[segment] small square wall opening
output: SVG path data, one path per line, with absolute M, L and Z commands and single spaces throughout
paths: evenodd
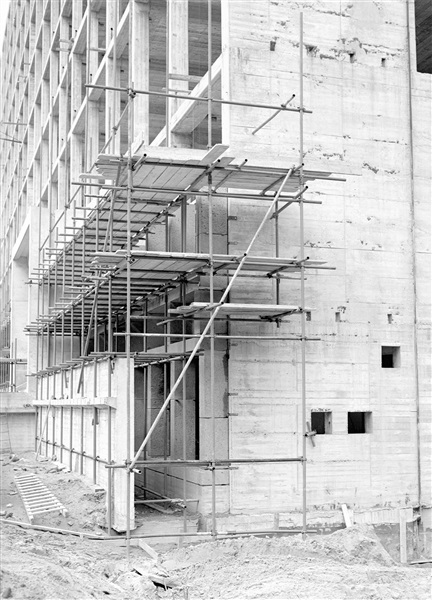
M 311 429 L 319 435 L 324 434 L 332 434 L 332 413 L 329 411 L 311 411 Z
M 400 367 L 400 347 L 392 346 L 381 346 L 381 364 L 382 368 L 396 368 Z
M 356 411 L 354 412 L 348 412 L 348 434 L 363 434 L 372 432 L 372 412 L 366 412 Z

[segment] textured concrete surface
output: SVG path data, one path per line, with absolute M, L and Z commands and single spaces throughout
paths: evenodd
M 24 392 L 0 392 L 0 444 L 1 452 L 11 452 L 15 453 L 26 452 L 34 449 L 35 445 L 34 439 L 35 425 L 35 410 L 32 404 L 32 397 L 28 394 Z
M 336 270 L 309 272 L 306 284 L 306 301 L 313 309 L 306 333 L 320 340 L 307 343 L 307 416 L 314 410 L 330 413 L 331 433 L 315 436 L 316 446 L 307 445 L 308 507 L 317 523 L 330 521 L 342 502 L 352 509 L 371 510 L 375 507 L 430 505 L 430 273 L 431 77 L 415 71 L 414 6 L 402 0 L 333 3 L 318 0 L 304 3 L 304 104 L 314 113 L 304 115 L 304 163 L 344 174 L 345 182 L 313 182 L 305 197 L 323 202 L 321 206 L 305 206 L 305 246 L 308 257 L 325 261 Z M 214 384 L 217 458 L 297 457 L 302 453 L 301 370 L 299 345 L 282 340 L 221 343 L 217 345 Z M 50 406 L 42 451 L 48 455 L 57 454 L 73 468 L 107 486 L 107 469 L 90 458 L 95 454 L 105 460 L 108 453 L 108 414 L 112 411 L 113 460 L 122 461 L 137 448 L 147 423 L 151 422 L 163 402 L 160 368 L 153 368 L 149 380 L 132 376 L 130 422 L 137 425 L 127 448 L 126 363 L 118 358 L 108 390 L 108 363 L 99 365 L 96 379 L 92 365 L 85 366 L 82 391 L 77 389 L 80 368 L 70 369 L 74 376 L 62 381 L 58 374 L 43 378 L 38 402 L 41 429 Z M 225 98 L 278 105 L 295 93 L 294 106 L 299 102 L 299 15 L 297 3 L 265 0 L 241 1 L 222 2 L 222 59 L 221 92 Z M 216 472 L 217 512 L 231 512 L 239 523 L 294 523 L 298 521 L 302 487 L 301 467 L 296 463 L 284 465 L 245 465 Z M 270 115 L 260 107 L 222 107 L 222 140 L 236 159 L 287 167 L 299 161 L 299 115 L 283 112 L 253 136 L 252 131 Z M 42 208 L 40 224 L 36 205 L 29 213 L 27 224 L 17 220 L 12 277 L 14 329 L 20 351 L 25 352 L 22 328 L 27 320 L 34 320 L 37 303 L 37 285 L 24 286 L 25 277 L 37 266 L 38 242 L 47 235 L 48 209 Z M 242 254 L 266 211 L 260 202 L 218 201 L 214 211 L 214 251 Z M 209 359 L 209 345 L 204 344 L 197 366 L 199 407 L 195 389 L 187 391 L 187 454 L 193 457 L 197 430 L 200 456 L 207 459 L 212 453 Z M 168 496 L 178 497 L 186 487 L 188 497 L 199 499 L 199 510 L 207 514 L 212 506 L 210 471 L 188 468 L 184 478 L 177 468 L 150 471 L 146 482 Z M 83 149 L 79 138 L 84 128 L 81 79 L 83 71 L 80 55 L 73 52 L 72 137 L 70 178 L 75 180 L 81 171 Z M 188 237 L 182 249 L 208 251 L 208 201 L 198 197 L 195 204 L 187 205 Z M 275 281 L 241 278 L 230 295 L 233 302 L 275 303 Z M 173 403 L 169 448 L 164 447 L 162 422 L 149 448 L 150 455 L 179 457 L 184 445 L 178 426 L 184 411 L 177 396 Z M 299 256 L 299 209 L 294 204 L 279 217 L 281 256 Z M 274 324 L 230 323 L 230 334 L 287 336 L 300 333 L 299 319 L 294 315 L 278 329 Z M 115 519 L 117 528 L 125 529 L 127 480 L 123 470 L 115 472 Z M 49 194 L 40 174 L 47 172 L 48 142 L 46 135 L 40 144 L 41 161 L 35 161 L 32 185 L 47 199 Z M 275 251 L 274 222 L 266 225 L 253 253 L 270 257 Z M 58 89 L 55 77 L 42 83 L 42 109 L 38 108 L 33 125 L 36 131 L 47 118 L 49 88 Z M 364 434 L 348 434 L 348 412 L 368 412 L 369 428 Z M 281 282 L 280 303 L 299 304 L 300 282 L 294 279 Z M 382 346 L 399 348 L 396 369 L 381 368 Z M 182 250 L 179 220 L 172 219 L 169 233 L 171 250 Z M 209 291 L 208 278 L 202 279 L 193 299 L 206 301 Z M 120 101 L 109 92 L 106 115 L 120 113 Z M 164 234 L 151 235 L 150 248 L 165 250 Z M 29 372 L 36 370 L 35 337 L 30 341 Z M 63 98 L 58 128 L 67 130 Z M 64 164 L 56 195 L 66 187 Z M 73 23 L 81 32 L 73 43 L 84 43 L 84 27 Z M 132 350 L 141 349 L 141 340 L 133 339 Z M 147 412 L 142 404 L 145 393 L 150 398 Z M 183 344 L 174 342 L 169 349 L 179 351 Z M 215 286 L 218 291 L 227 283 L 220 278 Z M 43 46 L 49 39 L 46 21 Z M 83 459 L 69 449 L 85 453 Z
M 321 340 L 307 344 L 307 410 L 324 410 L 332 412 L 332 434 L 317 436 L 315 448 L 308 442 L 307 488 L 309 508 L 346 502 L 351 507 L 414 505 L 419 503 L 417 416 L 417 394 L 420 398 L 422 502 L 430 503 L 425 490 L 430 490 L 430 412 L 426 401 L 430 360 L 428 346 L 430 290 L 427 286 L 430 245 L 430 76 L 413 72 L 411 81 L 414 128 L 411 138 L 407 13 L 404 2 L 327 3 L 314 1 L 304 6 L 304 40 L 305 106 L 314 112 L 305 116 L 305 162 L 318 160 L 324 169 L 346 168 L 346 183 L 314 183 L 306 198 L 321 199 L 322 206 L 305 208 L 305 242 L 307 255 L 336 267 L 335 271 L 310 273 L 306 285 L 306 300 L 314 309 L 306 333 Z M 301 455 L 300 388 L 300 349 L 295 343 L 230 343 L 229 384 L 230 416 L 230 451 L 233 456 Z M 223 94 L 258 102 L 283 102 L 294 92 L 298 96 L 299 15 L 297 6 L 278 2 L 233 3 L 229 3 L 223 26 L 226 70 L 223 76 Z M 254 136 L 250 132 L 268 116 L 261 109 L 226 109 L 223 141 L 235 155 L 295 162 L 299 139 L 297 115 L 281 114 Z M 301 501 L 301 474 L 295 465 L 268 467 L 258 465 L 231 472 L 231 510 L 238 512 L 297 509 Z M 232 202 L 229 238 L 239 252 L 246 246 L 265 210 Z M 297 207 L 290 207 L 280 219 L 281 255 L 298 254 L 299 231 Z M 347 433 L 347 411 L 371 411 L 372 432 L 353 436 Z M 393 369 L 381 369 L 381 346 L 400 346 L 400 367 Z M 259 325 L 259 334 L 300 333 L 300 324 L 294 317 L 278 331 L 273 325 Z M 299 302 L 299 282 L 287 281 L 281 283 L 281 299 Z M 274 233 L 269 226 L 255 248 L 260 254 L 274 251 Z M 242 281 L 232 294 L 232 301 L 247 301 L 253 281 Z M 258 290 L 260 301 L 271 301 L 276 291 L 270 281 Z M 252 332 L 252 327 L 233 325 L 233 333 Z M 414 171 L 410 168 L 413 151 Z

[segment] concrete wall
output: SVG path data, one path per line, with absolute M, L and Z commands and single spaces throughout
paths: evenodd
M 430 288 L 426 284 L 429 260 L 430 180 L 430 76 L 414 76 L 414 140 L 410 139 L 410 100 L 407 14 L 405 1 L 348 3 L 311 2 L 304 6 L 304 62 L 305 106 L 314 112 L 305 116 L 305 164 L 345 173 L 346 183 L 314 183 L 305 198 L 322 200 L 322 206 L 305 207 L 305 243 L 307 255 L 337 268 L 334 272 L 309 272 L 306 284 L 306 303 L 314 308 L 306 333 L 321 340 L 307 343 L 307 409 L 332 411 L 332 434 L 316 436 L 316 448 L 308 443 L 308 507 L 330 509 L 346 501 L 352 508 L 391 505 L 419 505 L 417 394 L 420 390 L 422 471 L 425 498 L 430 488 L 429 456 L 426 444 L 430 442 L 426 382 L 431 363 L 428 350 Z M 300 386 L 300 348 L 294 343 L 255 342 L 230 344 L 229 383 L 230 442 L 231 457 L 296 456 L 301 455 Z M 299 12 L 296 4 L 284 2 L 232 2 L 223 6 L 223 93 L 232 98 L 276 104 L 299 92 Z M 223 109 L 223 142 L 230 145 L 230 154 L 260 161 L 283 161 L 286 166 L 298 161 L 299 126 L 297 114 L 281 114 L 254 136 L 251 131 L 269 116 L 262 109 L 229 107 Z M 242 467 L 231 473 L 231 511 L 236 513 L 291 510 L 300 508 L 301 476 L 295 465 Z M 231 202 L 229 240 L 238 252 L 247 246 L 266 208 Z M 293 205 L 280 218 L 281 256 L 298 256 L 299 234 L 298 209 Z M 260 285 L 243 280 L 234 290 L 230 301 L 251 301 L 251 288 L 257 302 L 274 302 L 275 290 L 271 282 Z M 347 411 L 371 411 L 372 428 L 368 434 L 347 434 Z M 274 325 L 260 325 L 253 333 L 286 335 L 300 332 L 300 322 L 294 317 L 279 329 Z M 392 369 L 381 369 L 381 346 L 400 346 L 400 367 Z M 253 252 L 270 256 L 274 251 L 274 230 L 268 225 Z M 298 281 L 286 281 L 281 283 L 281 302 L 296 303 L 300 297 Z M 414 141 L 414 213 L 410 159 Z M 251 326 L 232 326 L 232 333 L 252 332 Z
M 187 459 L 211 460 L 213 443 L 212 434 L 212 414 L 210 396 L 210 379 L 209 342 L 203 344 L 202 353 L 192 365 L 185 378 L 185 395 L 186 417 L 183 423 L 183 387 L 181 383 L 174 396 L 170 406 L 156 428 L 148 443 L 146 459 L 182 459 L 184 450 Z M 203 514 L 210 514 L 212 504 L 212 474 L 208 469 L 195 467 L 185 469 L 173 466 L 163 467 L 155 466 L 136 476 L 137 483 L 166 496 L 170 498 L 183 497 L 185 492 L 189 508 L 193 511 L 197 510 Z M 135 381 L 135 450 L 139 448 L 145 434 L 157 415 L 162 404 L 169 391 L 169 387 L 164 388 L 163 365 L 154 365 L 148 368 L 148 379 L 144 390 L 144 379 L 139 369 Z M 228 458 L 227 369 L 225 342 L 216 346 L 214 393 L 215 407 L 216 458 L 223 459 Z M 229 512 L 229 479 L 227 470 L 217 470 L 215 480 L 217 511 L 221 513 Z M 169 368 L 170 376 L 169 381 L 171 385 L 176 381 L 182 366 L 180 362 L 173 362 Z M 169 351 L 181 351 L 181 343 L 169 344 Z M 192 348 L 194 344 L 188 343 L 188 349 Z
M 409 74 L 407 11 L 405 0 L 332 3 L 318 0 L 304 4 L 304 68 L 305 104 L 314 114 L 305 116 L 305 164 L 344 173 L 346 183 L 312 183 L 306 198 L 322 200 L 322 206 L 305 207 L 305 243 L 307 255 L 336 267 L 336 271 L 309 273 L 305 301 L 314 308 L 306 333 L 321 340 L 307 343 L 307 411 L 331 411 L 332 433 L 315 437 L 315 448 L 308 442 L 308 509 L 326 512 L 345 501 L 351 508 L 430 503 L 430 371 L 430 289 L 428 284 L 430 251 L 430 75 Z M 298 344 L 282 341 L 221 344 L 216 349 L 215 415 L 218 458 L 238 458 L 299 456 L 302 451 L 300 398 L 301 370 Z M 40 450 L 107 486 L 107 471 L 101 462 L 94 467 L 93 455 L 108 459 L 108 422 L 113 430 L 112 460 L 121 461 L 141 443 L 144 419 L 149 423 L 161 402 L 160 393 L 132 377 L 130 422 L 136 424 L 129 449 L 126 443 L 126 362 L 118 359 L 108 388 L 108 363 L 84 368 L 84 386 L 77 390 L 81 367 L 45 377 L 38 391 L 39 432 L 44 438 Z M 278 104 L 299 93 L 299 4 L 265 0 L 222 2 L 222 95 L 233 100 Z M 280 466 L 245 466 L 216 473 L 217 511 L 234 514 L 240 522 L 244 515 L 266 515 L 269 528 L 282 523 L 278 515 L 300 508 L 302 478 L 296 463 Z M 271 114 L 264 109 L 223 106 L 223 142 L 230 146 L 229 154 L 255 163 L 289 166 L 298 161 L 299 137 L 298 114 L 281 113 L 254 136 L 251 132 Z M 215 252 L 243 252 L 266 211 L 261 203 L 229 201 L 215 205 Z M 170 225 L 171 250 L 208 250 L 208 212 L 206 199 L 199 199 L 188 208 L 188 240 L 182 249 L 178 219 Z M 13 275 L 17 288 L 14 324 L 21 340 L 26 297 L 23 283 L 26 270 L 36 267 L 39 221 L 32 212 L 27 252 L 16 258 Z M 212 442 L 208 345 L 199 360 L 199 425 L 200 457 L 210 458 Z M 231 302 L 275 302 L 275 282 L 240 279 L 231 295 Z M 202 469 L 186 470 L 186 496 L 199 499 L 199 509 L 206 514 L 211 506 L 211 473 Z M 298 256 L 299 239 L 298 208 L 293 205 L 280 216 L 281 256 Z M 300 323 L 294 315 L 287 324 L 231 325 L 231 334 L 291 335 L 300 333 Z M 146 481 L 169 496 L 182 496 L 184 484 L 179 470 L 153 470 Z M 127 476 L 119 469 L 114 476 L 115 527 L 125 529 Z M 178 458 L 183 442 L 178 426 L 183 411 L 178 398 L 173 402 L 170 456 Z M 366 434 L 348 434 L 348 411 L 368 411 L 372 423 Z M 274 224 L 266 226 L 254 249 L 255 254 L 271 256 L 275 250 Z M 399 346 L 401 356 L 396 369 L 381 369 L 381 346 Z M 71 181 L 81 170 L 81 137 L 74 132 L 71 139 Z M 295 279 L 281 282 L 281 303 L 299 303 L 300 287 Z M 34 190 L 42 189 L 49 169 L 35 168 Z M 35 319 L 36 285 L 29 286 L 29 320 Z M 80 55 L 74 51 L 71 64 L 79 79 L 82 68 Z M 34 339 L 30 338 L 29 371 L 36 371 Z M 166 249 L 162 234 L 150 238 L 150 248 Z M 208 282 L 202 281 L 196 299 L 208 298 Z M 120 113 L 120 104 L 110 95 L 111 116 Z M 80 24 L 80 3 L 73 4 L 74 24 Z M 42 208 L 41 233 L 43 239 L 49 219 Z M 82 89 L 73 99 L 73 110 L 78 109 Z M 147 410 L 144 404 L 145 392 L 150 395 Z M 45 114 L 50 95 L 44 93 Z M 187 452 L 193 451 L 188 437 Z
M 0 451 L 7 453 L 11 452 L 16 454 L 29 451 L 34 450 L 35 446 L 34 436 L 35 432 L 35 410 L 31 403 L 32 399 L 30 395 L 24 392 L 0 392 Z
M 409 13 L 410 23 L 411 77 L 410 81 L 412 98 L 410 114 L 413 123 L 412 134 L 412 207 L 414 251 L 415 255 L 416 329 L 418 384 L 419 417 L 418 428 L 419 432 L 420 478 L 421 487 L 420 498 L 423 509 L 423 522 L 428 511 L 428 524 L 430 529 L 432 504 L 431 491 L 432 487 L 431 464 L 432 459 L 431 406 L 431 329 L 430 325 L 431 313 L 431 285 L 430 281 L 431 265 L 431 203 L 432 191 L 431 176 L 432 172 L 431 149 L 432 143 L 431 136 L 432 126 L 431 119 L 432 75 L 424 73 L 417 73 L 416 68 L 417 52 L 416 54 L 414 6 L 411 0 Z
M 108 361 L 98 362 L 96 378 L 93 364 L 87 364 L 83 370 L 84 390 L 79 393 L 77 389 L 81 368 L 73 369 L 72 386 L 70 369 L 63 375 L 65 395 L 60 397 L 60 374 L 50 376 L 43 387 L 45 395 L 34 402 L 38 410 L 38 438 L 42 440 L 38 446 L 40 453 L 49 457 L 54 457 L 69 466 L 69 468 L 86 476 L 108 490 L 108 471 L 105 466 L 110 459 L 112 463 L 123 463 L 127 457 L 127 433 L 128 421 L 126 395 L 127 367 L 126 359 L 118 358 L 110 368 Z M 113 506 L 113 527 L 119 531 L 126 530 L 127 492 L 127 476 L 124 469 L 114 469 L 112 490 Z M 130 388 L 130 423 L 134 423 L 134 382 L 132 365 Z M 130 475 L 131 496 L 131 527 L 134 527 L 133 497 L 134 474 Z M 108 369 L 112 369 L 111 382 L 111 395 L 107 395 L 109 376 Z M 111 442 L 111 457 L 109 453 L 109 444 L 110 428 L 112 433 Z M 133 454 L 133 437 L 130 441 L 130 457 Z M 52 396 L 53 389 L 57 389 L 57 397 Z M 102 460 L 95 463 L 94 456 Z

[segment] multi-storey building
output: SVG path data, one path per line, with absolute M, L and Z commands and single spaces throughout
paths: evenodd
M 54 457 L 108 489 L 108 525 L 120 530 L 133 528 L 136 504 L 154 498 L 183 499 L 184 510 L 202 515 L 201 526 L 214 534 L 228 529 L 266 531 L 315 523 L 340 523 L 342 503 L 354 510 L 357 520 L 392 520 L 402 506 L 427 519 L 430 511 L 429 303 L 431 74 L 429 50 L 422 37 L 432 19 L 427 4 L 406 1 L 324 2 L 291 3 L 285 0 L 107 0 L 15 0 L 11 4 L 2 57 L 1 224 L 2 397 L 35 407 L 35 431 L 25 433 L 39 453 Z

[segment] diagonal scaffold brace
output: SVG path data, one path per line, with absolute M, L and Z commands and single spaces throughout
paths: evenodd
M 171 390 L 160 409 L 148 432 L 131 462 L 125 466 L 129 471 L 133 470 L 141 454 L 148 443 L 152 434 L 170 403 L 188 368 L 193 360 L 213 323 L 226 300 L 243 266 L 266 222 L 270 220 L 272 214 L 287 181 L 295 170 L 295 166 L 288 170 L 272 202 L 268 208 L 259 226 L 241 259 L 229 283 L 217 305 L 210 307 L 213 311 L 201 335 Z

